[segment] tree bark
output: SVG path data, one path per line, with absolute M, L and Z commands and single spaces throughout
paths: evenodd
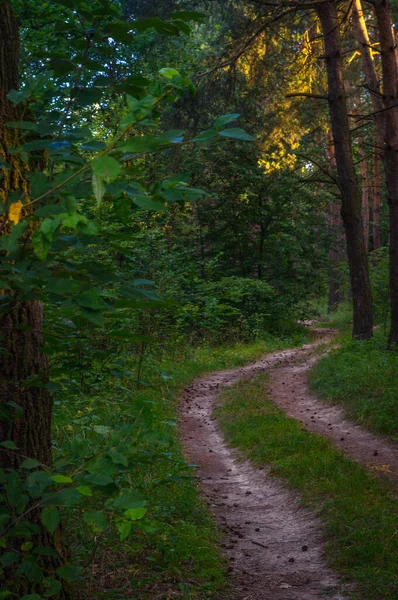
M 369 193 L 371 185 L 369 173 L 368 162 L 363 138 L 358 138 L 359 155 L 361 160 L 362 200 L 362 214 L 364 234 L 365 251 L 368 252 L 369 242 Z
M 51 465 L 51 438 L 52 398 L 45 386 L 48 378 L 48 364 L 46 355 L 42 352 L 43 340 L 43 304 L 38 301 L 18 301 L 17 294 L 11 300 L 12 309 L 6 310 L 10 300 L 1 297 L 4 293 L 0 291 L 0 326 L 2 351 L 0 355 L 0 399 L 5 415 L 0 422 L 0 441 L 12 441 L 17 447 L 16 451 L 0 448 L 0 467 L 8 470 L 17 469 L 25 458 L 35 458 L 44 466 Z M 28 168 L 17 155 L 8 153 L 10 146 L 16 146 L 20 140 L 19 130 L 6 127 L 7 121 L 20 121 L 24 110 L 20 105 L 14 106 L 6 99 L 10 89 L 18 89 L 19 45 L 19 31 L 9 0 L 2 0 L 0 6 L 0 155 L 10 165 L 0 183 L 0 203 L 4 206 L 11 191 L 17 189 L 28 195 L 27 172 Z M 40 593 L 40 584 L 31 583 L 24 577 L 13 577 L 12 567 L 6 570 L 7 586 L 20 595 Z M 34 537 L 38 545 L 48 546 L 59 549 L 61 535 L 59 531 L 53 536 L 42 529 Z M 43 567 L 46 571 L 55 569 L 65 562 L 58 550 L 58 558 L 43 558 Z M 65 600 L 71 600 L 70 585 L 64 583 L 62 589 L 54 598 Z M 33 509 L 29 516 L 31 522 L 40 523 L 40 509 Z M 12 550 L 16 551 L 25 540 L 13 540 Z M 7 263 L 7 256 L 3 253 L 2 260 Z
M 375 67 L 373 56 L 373 52 L 362 7 L 361 0 L 353 0 L 352 14 L 354 33 L 358 43 L 361 56 L 362 67 L 365 75 L 367 87 L 370 93 L 373 108 L 376 130 L 377 144 L 381 156 L 384 143 L 385 126 L 385 114 L 383 111 L 383 101 L 380 82 Z
M 381 203 L 381 184 L 380 161 L 379 151 L 376 147 L 373 153 L 373 184 L 372 207 L 372 229 L 373 251 L 382 247 L 380 225 Z
M 361 56 L 362 67 L 366 78 L 367 87 L 370 92 L 372 105 L 374 113 L 374 117 L 376 133 L 376 144 L 373 157 L 374 170 L 373 171 L 374 180 L 372 198 L 372 225 L 373 250 L 381 247 L 380 226 L 381 189 L 380 176 L 380 160 L 384 160 L 383 152 L 385 132 L 386 116 L 383 110 L 384 106 L 380 82 L 379 78 L 376 71 L 373 52 L 362 7 L 361 0 L 353 0 L 352 15 L 354 33 L 358 43 Z
M 391 324 L 388 343 L 390 348 L 398 347 L 398 57 L 394 31 L 393 31 L 390 7 L 388 0 L 374 0 L 374 8 L 379 32 L 381 57 L 383 77 L 383 90 L 384 110 L 386 125 L 384 139 L 384 161 L 390 217 L 390 240 L 389 247 L 390 269 L 391 311 Z
M 364 243 L 361 202 L 359 187 L 352 154 L 352 145 L 342 67 L 341 50 L 339 28 L 335 0 L 317 5 L 317 10 L 324 38 L 328 84 L 328 95 L 331 124 L 335 150 L 338 180 L 342 196 L 342 202 L 341 215 L 343 220 L 346 237 L 351 286 L 353 299 L 353 337 L 357 339 L 370 339 L 373 334 L 373 317 L 372 302 L 367 259 Z
M 330 244 L 328 253 L 329 259 L 329 279 L 328 302 L 328 312 L 329 314 L 337 310 L 339 305 L 345 300 L 343 286 L 341 267 L 344 262 L 347 258 L 346 254 L 344 228 L 340 212 L 340 202 L 334 198 L 328 205 L 326 218 L 329 235 Z M 325 152 L 330 173 L 336 170 L 335 150 L 331 133 L 329 131 L 326 138 Z M 322 143 L 320 138 L 318 143 Z
M 0 328 L 3 336 L 2 343 L 7 352 L 0 354 L 0 402 L 4 403 L 12 401 L 20 405 L 24 412 L 22 419 L 0 422 L 0 439 L 14 441 L 19 449 L 19 454 L 36 458 L 45 464 L 49 464 L 51 457 L 51 419 L 52 401 L 49 392 L 36 382 L 48 378 L 48 368 L 46 356 L 42 352 L 43 307 L 39 301 L 25 302 L 18 302 L 16 297 L 14 309 L 0 317 Z M 11 190 L 26 188 L 27 167 L 18 159 L 7 152 L 15 130 L 6 127 L 6 122 L 19 120 L 21 116 L 21 109 L 12 105 L 6 98 L 9 90 L 18 88 L 19 37 L 18 27 L 12 12 L 10 3 L 2 1 L 0 5 L 0 146 L 3 157 L 10 164 L 10 169 L 0 183 L 0 193 L 4 204 Z M 20 459 L 11 452 L 0 452 L 0 466 L 16 468 Z M 33 385 L 25 382 L 33 379 L 37 380 Z

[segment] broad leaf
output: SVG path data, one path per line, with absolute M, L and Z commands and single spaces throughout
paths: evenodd
M 60 522 L 60 515 L 58 510 L 55 506 L 51 506 L 46 508 L 42 511 L 41 518 L 43 523 L 46 528 L 50 533 L 54 533 L 58 527 Z
M 231 129 L 224 130 L 219 132 L 219 135 L 224 137 L 245 141 L 255 141 L 256 138 L 240 128 L 229 128 Z
M 93 173 L 92 178 L 92 184 L 93 192 L 97 202 L 97 207 L 100 207 L 105 193 L 105 187 L 104 182 L 102 176 L 96 173 Z
M 232 114 L 227 114 L 220 116 L 216 119 L 214 123 L 214 127 L 215 129 L 219 129 L 223 127 L 229 123 L 239 118 L 240 114 L 236 113 L 230 113 Z
M 91 164 L 93 173 L 103 178 L 105 181 L 110 182 L 115 180 L 121 172 L 121 166 L 117 160 L 112 157 L 108 156 L 101 157 L 94 158 Z

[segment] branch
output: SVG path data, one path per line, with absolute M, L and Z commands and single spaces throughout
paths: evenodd
M 263 23 L 259 29 L 243 44 L 239 50 L 228 59 L 201 73 L 195 75 L 194 79 L 198 80 L 204 77 L 212 74 L 216 71 L 233 65 L 246 51 L 265 30 L 273 23 L 292 13 L 297 11 L 298 6 L 294 5 L 293 7 L 286 10 L 279 14 L 273 16 Z
M 296 157 L 297 156 L 306 160 L 312 163 L 313 164 L 326 176 L 336 185 L 340 188 L 339 182 L 337 180 L 330 172 L 312 158 L 307 156 L 300 153 L 296 153 Z
M 286 98 L 303 97 L 315 99 L 324 100 L 329 101 L 329 97 L 327 96 L 302 92 L 303 93 L 294 93 L 288 94 L 284 97 Z

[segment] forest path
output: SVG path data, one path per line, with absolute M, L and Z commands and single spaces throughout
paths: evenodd
M 308 353 L 321 344 L 322 340 L 317 341 L 298 350 L 288 350 L 270 354 L 255 363 L 239 369 L 213 373 L 195 381 L 183 394 L 181 405 L 181 433 L 186 455 L 194 463 L 200 465 L 197 471 L 210 506 L 226 536 L 225 551 L 232 577 L 233 597 L 238 600 L 343 600 L 347 597 L 337 576 L 329 569 L 323 556 L 323 542 L 320 525 L 314 514 L 300 506 L 297 495 L 285 488 L 283 484 L 268 475 L 267 468 L 255 468 L 247 461 L 242 461 L 237 452 L 228 447 L 212 414 L 217 397 L 224 386 L 230 385 L 243 378 L 255 376 L 259 372 L 270 371 L 289 360 L 298 361 L 300 356 L 306 359 Z
M 349 420 L 340 406 L 327 403 L 320 400 L 317 395 L 309 391 L 307 379 L 309 370 L 321 356 L 317 344 L 295 350 L 287 351 L 281 360 L 278 369 L 272 369 L 268 372 L 270 377 L 267 390 L 274 403 L 290 416 L 295 418 L 302 423 L 304 428 L 323 436 L 331 441 L 335 448 L 339 449 L 352 460 L 363 465 L 374 474 L 383 479 L 390 479 L 398 484 L 398 448 L 396 444 L 390 443 L 382 437 L 375 435 Z M 329 335 L 322 341 L 330 341 L 333 337 Z M 318 333 L 323 330 L 313 330 Z
M 342 600 L 349 597 L 349 587 L 344 587 L 336 575 L 327 566 L 323 551 L 323 541 L 320 524 L 316 516 L 299 504 L 298 496 L 268 474 L 268 467 L 256 468 L 247 461 L 242 461 L 238 452 L 228 447 L 213 415 L 214 406 L 223 387 L 231 385 L 243 378 L 250 378 L 261 372 L 270 374 L 269 393 L 277 405 L 302 423 L 305 428 L 325 436 L 354 460 L 363 463 L 376 474 L 397 479 L 398 467 L 397 452 L 384 441 L 365 431 L 345 418 L 342 410 L 322 402 L 309 392 L 307 384 L 307 371 L 322 354 L 319 346 L 333 339 L 334 330 L 315 330 L 319 335 L 314 342 L 300 348 L 271 353 L 254 363 L 239 369 L 217 372 L 200 378 L 184 391 L 181 404 L 181 434 L 186 456 L 199 467 L 197 473 L 211 508 L 226 535 L 224 549 L 231 574 L 234 600 Z

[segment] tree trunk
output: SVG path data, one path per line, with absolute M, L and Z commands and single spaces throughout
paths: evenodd
M 330 239 L 329 258 L 330 263 L 329 268 L 329 281 L 328 304 L 328 314 L 337 310 L 339 305 L 344 301 L 344 292 L 342 288 L 342 278 L 341 267 L 346 259 L 346 255 L 344 245 L 344 232 L 340 212 L 340 206 L 338 202 L 333 201 L 328 205 L 327 221 L 327 225 Z
M 388 343 L 390 348 L 397 347 L 398 343 L 398 57 L 389 4 L 388 0 L 375 0 L 374 5 L 380 39 L 380 47 L 383 76 L 383 94 L 386 123 L 384 141 L 384 160 L 389 208 L 390 212 L 390 242 L 389 247 L 390 269 L 391 311 L 391 325 Z
M 0 440 L 12 440 L 18 448 L 17 452 L 4 450 L 0 454 L 0 467 L 5 468 L 18 468 L 20 462 L 26 457 L 38 459 L 43 465 L 51 465 L 51 431 L 52 399 L 44 385 L 47 381 L 48 373 L 47 356 L 41 352 L 43 341 L 42 327 L 43 323 L 43 305 L 37 301 L 19 303 L 12 311 L 0 318 L 0 326 L 3 336 L 2 343 L 7 352 L 0 354 L 0 399 L 1 403 L 14 402 L 24 410 L 20 417 L 0 422 Z
M 364 138 L 358 138 L 358 144 L 360 157 L 361 161 L 362 197 L 362 212 L 364 235 L 364 241 L 366 253 L 368 252 L 369 242 L 369 200 L 370 180 L 368 164 L 368 161 L 364 144 Z
M 42 381 L 47 379 L 48 369 L 46 356 L 41 351 L 42 343 L 43 306 L 37 301 L 16 303 L 14 309 L 7 314 L 0 315 L 0 326 L 3 336 L 3 346 L 7 352 L 0 354 L 0 401 L 4 403 L 12 401 L 20 405 L 25 413 L 19 421 L 0 421 L 0 436 L 2 440 L 13 440 L 19 448 L 19 454 L 35 458 L 48 465 L 51 457 L 51 414 L 52 400 L 48 391 L 36 383 L 26 385 L 26 380 L 34 378 Z M 10 166 L 10 170 L 5 172 L 5 176 L 0 183 L 0 193 L 4 204 L 10 191 L 19 188 L 22 192 L 26 187 L 26 166 L 14 155 L 8 155 L 8 148 L 16 130 L 6 128 L 6 122 L 20 120 L 22 109 L 13 107 L 6 97 L 9 90 L 17 88 L 18 84 L 19 41 L 18 28 L 9 3 L 2 1 L 0 5 L 0 139 L 1 153 Z M 17 468 L 19 459 L 11 453 L 1 452 L 0 457 L 0 466 Z
M 380 176 L 380 160 L 384 160 L 383 152 L 385 133 L 386 116 L 383 110 L 384 106 L 380 82 L 375 67 L 372 48 L 362 7 L 361 0 L 354 0 L 352 11 L 354 33 L 358 43 L 360 51 L 363 71 L 365 75 L 367 86 L 370 92 L 376 131 L 376 144 L 373 159 L 374 168 L 373 173 L 374 178 L 372 204 L 372 225 L 373 250 L 381 247 L 380 226 L 381 187 Z
M 357 339 L 370 339 L 373 334 L 373 317 L 371 293 L 368 270 L 367 256 L 365 251 L 362 219 L 361 198 L 352 153 L 351 135 L 343 77 L 339 28 L 335 0 L 317 5 L 317 10 L 320 20 L 325 43 L 329 106 L 339 185 L 342 195 L 342 204 L 341 213 L 343 220 L 346 237 L 351 286 L 353 299 L 353 337 Z
M 345 300 L 343 287 L 341 267 L 346 259 L 345 239 L 343 223 L 340 213 L 340 202 L 335 199 L 328 204 L 327 217 L 326 217 L 330 243 L 328 254 L 329 258 L 329 279 L 328 302 L 328 312 L 329 314 L 337 310 L 339 305 Z M 335 150 L 331 133 L 328 131 L 325 150 L 328 165 L 328 169 L 331 173 L 336 170 Z M 321 138 L 319 142 L 321 145 Z
M 380 218 L 381 208 L 381 185 L 380 162 L 379 150 L 376 147 L 373 154 L 373 185 L 372 208 L 372 229 L 373 249 L 376 250 L 381 248 Z
M 16 296 L 13 307 L 7 311 L 4 301 L 0 315 L 1 346 L 3 350 L 0 354 L 0 402 L 4 408 L 0 422 L 0 441 L 13 441 L 17 447 L 15 451 L 2 448 L 0 452 L 0 468 L 16 470 L 25 458 L 35 458 L 44 466 L 51 465 L 51 436 L 52 398 L 45 386 L 48 378 L 48 364 L 46 355 L 42 352 L 43 340 L 43 305 L 38 301 L 19 302 Z M 0 7 L 0 157 L 7 161 L 10 167 L 0 182 L 0 203 L 4 205 L 11 191 L 18 189 L 24 194 L 28 194 L 27 177 L 27 167 L 17 155 L 8 153 L 8 147 L 18 145 L 20 132 L 16 129 L 6 128 L 7 121 L 20 121 L 24 108 L 20 105 L 14 107 L 7 99 L 8 91 L 18 88 L 19 42 L 18 27 L 9 0 L 2 0 Z M 41 592 L 40 585 L 31 583 L 24 577 L 13 577 L 12 568 L 6 570 L 7 586 L 21 595 Z M 53 537 L 43 529 L 34 536 L 37 544 L 58 549 L 60 540 L 59 530 Z M 59 559 L 43 557 L 43 568 L 53 570 L 65 562 L 58 550 Z M 53 598 L 70 600 L 69 583 Z M 29 516 L 31 522 L 40 523 L 40 509 L 33 509 Z M 13 541 L 14 552 L 26 540 Z M 7 263 L 7 256 L 3 255 L 3 261 Z M 15 410 L 17 404 L 20 410 Z
M 370 93 L 374 113 L 377 141 L 377 146 L 381 156 L 384 143 L 385 126 L 385 114 L 383 110 L 383 102 L 380 82 L 375 68 L 371 44 L 361 3 L 361 0 L 353 0 L 353 6 L 352 11 L 354 33 L 358 43 L 361 56 L 362 67 L 364 72 L 368 89 Z

